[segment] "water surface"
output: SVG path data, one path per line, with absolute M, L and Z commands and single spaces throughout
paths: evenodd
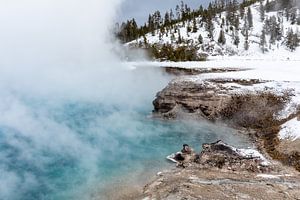
M 170 78 L 162 79 L 157 83 L 157 76 L 135 74 L 137 72 L 127 72 L 139 77 L 134 82 L 135 88 L 131 84 L 128 89 L 119 90 L 119 95 L 115 97 L 110 96 L 110 100 L 81 98 L 65 98 L 34 93 L 26 93 L 15 90 L 1 89 L 0 98 L 0 199 L 19 200 L 33 200 L 37 199 L 52 200 L 89 199 L 95 190 L 99 190 L 98 194 L 101 200 L 101 189 L 115 180 L 134 174 L 139 174 L 141 180 L 150 176 L 155 176 L 155 172 L 171 166 L 164 158 L 168 155 L 181 149 L 183 142 L 191 145 L 199 152 L 202 142 L 213 142 L 219 139 L 242 146 L 246 145 L 245 139 L 237 135 L 234 130 L 220 125 L 216 125 L 203 122 L 187 121 L 163 121 L 149 117 L 153 108 L 151 103 L 155 96 L 155 93 L 164 87 Z M 132 81 L 132 75 L 128 80 Z M 145 73 L 140 70 L 138 73 Z

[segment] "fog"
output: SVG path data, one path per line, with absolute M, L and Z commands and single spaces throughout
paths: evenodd
M 99 157 L 103 157 L 103 146 L 108 150 L 118 148 L 118 142 L 111 133 L 110 127 L 127 129 L 122 134 L 126 137 L 135 137 L 135 128 L 141 126 L 141 122 L 133 122 L 127 127 L 126 123 L 135 115 L 135 109 L 144 109 L 144 105 L 149 105 L 146 110 L 151 109 L 151 99 L 167 80 L 162 74 L 152 71 L 138 74 L 129 69 L 133 67 L 120 62 L 117 55 L 111 52 L 118 47 L 109 31 L 121 1 L 117 0 L 104 1 L 100 0 L 12 0 L 0 2 L 0 130 L 0 199 L 51 199 L 55 197 L 61 199 L 58 189 L 65 190 L 68 173 L 74 172 L 74 181 L 69 179 L 69 185 L 75 194 L 82 192 L 77 186 L 93 184 L 93 178 L 98 173 Z M 63 199 L 72 197 L 66 189 Z M 61 176 L 59 171 L 51 170 L 61 168 Z M 57 196 L 46 196 L 52 193 Z M 54 181 L 48 180 L 52 177 Z

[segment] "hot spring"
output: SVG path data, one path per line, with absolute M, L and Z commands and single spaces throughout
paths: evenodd
M 191 144 L 199 151 L 202 142 L 212 142 L 219 139 L 242 145 L 243 139 L 234 134 L 234 130 L 205 123 L 189 121 L 160 121 L 151 118 L 152 102 L 156 93 L 166 85 L 170 78 L 157 71 L 147 70 L 132 70 L 130 65 L 120 62 L 112 52 L 119 46 L 111 42 L 109 31 L 120 1 L 113 0 L 108 3 L 101 0 L 26 0 L 0 1 L 0 154 L 0 200 L 29 200 L 40 199 L 49 200 L 90 199 L 90 195 L 99 189 L 98 194 L 101 200 L 101 189 L 115 180 L 139 173 L 142 179 L 146 176 L 153 176 L 157 171 L 170 166 L 165 160 L 165 156 L 180 149 L 183 142 Z
M 166 156 L 180 149 L 183 143 L 191 144 L 199 152 L 202 142 L 212 142 L 218 139 L 241 145 L 245 144 L 243 139 L 237 136 L 233 130 L 206 123 L 190 121 L 162 121 L 153 119 L 149 117 L 153 108 L 151 103 L 157 91 L 166 84 L 163 80 L 160 84 L 155 84 L 156 80 L 154 75 L 146 77 L 140 69 L 139 74 L 129 71 L 127 73 L 145 77 L 135 83 L 146 89 L 143 93 L 143 100 L 138 101 L 133 105 L 126 101 L 109 103 L 104 101 L 70 98 L 45 97 L 37 95 L 29 96 L 13 91 L 1 91 L 0 106 L 1 113 L 0 120 L 0 199 L 21 199 L 25 200 L 40 199 L 89 199 L 90 192 L 95 192 L 95 188 L 100 190 L 97 194 L 101 196 L 101 188 L 107 184 L 111 184 L 113 180 L 126 177 L 139 172 L 140 179 L 145 179 L 149 176 L 153 176 L 158 171 L 174 165 L 165 161 Z M 132 92 L 128 92 L 133 102 L 137 97 Z M 157 87 L 146 87 L 150 85 Z

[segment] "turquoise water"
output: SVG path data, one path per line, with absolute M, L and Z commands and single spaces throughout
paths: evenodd
M 159 84 L 154 84 L 155 79 L 150 78 L 141 78 L 136 84 L 144 86 L 132 93 L 126 90 L 132 99 L 138 99 L 133 106 L 126 97 L 116 102 L 97 100 L 90 100 L 78 98 L 57 98 L 29 93 L 25 95 L 15 91 L 1 91 L 0 97 L 0 196 L 0 200 L 33 200 L 37 199 L 52 200 L 89 199 L 91 193 L 99 188 L 98 194 L 101 200 L 101 190 L 106 184 L 111 184 L 111 180 L 138 172 L 142 176 L 154 175 L 156 171 L 163 169 L 172 165 L 165 160 L 166 156 L 181 149 L 183 143 L 189 143 L 199 152 L 201 143 L 214 141 L 220 139 L 236 144 L 244 145 L 244 139 L 234 134 L 233 130 L 223 126 L 191 121 L 164 121 L 150 118 L 152 107 L 151 102 L 156 94 L 167 82 L 163 81 Z M 143 98 L 138 98 L 135 94 L 143 94 Z M 156 87 L 144 87 L 150 85 Z
M 5 159 L 0 161 L 2 168 L 16 176 L 18 181 L 14 187 L 18 187 L 18 193 L 12 193 L 10 199 L 73 199 L 80 195 L 82 199 L 87 188 L 93 184 L 104 184 L 113 177 L 119 176 L 145 168 L 156 169 L 166 166 L 165 156 L 180 149 L 183 143 L 191 144 L 198 152 L 202 142 L 212 142 L 218 139 L 224 139 L 225 141 L 239 143 L 238 137 L 232 134 L 232 130 L 208 124 L 188 121 L 174 121 L 170 122 L 155 120 L 147 117 L 150 110 L 130 111 L 120 111 L 117 107 L 107 109 L 98 104 L 89 104 L 73 103 L 51 109 L 49 118 L 59 125 L 64 124 L 66 130 L 71 132 L 70 138 L 59 138 L 60 142 L 54 137 L 61 132 L 53 132 L 44 144 L 37 144 L 29 139 L 36 139 L 27 137 L 13 129 L 1 126 L 0 134 L 1 144 L 1 155 L 5 154 Z M 13 140 L 16 145 L 11 144 Z

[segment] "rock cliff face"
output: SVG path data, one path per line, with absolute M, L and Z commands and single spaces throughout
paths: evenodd
M 260 120 L 266 122 L 268 118 L 273 118 L 274 114 L 275 113 L 280 111 L 288 99 L 288 96 L 280 95 L 265 90 L 260 92 L 247 91 L 243 88 L 264 82 L 259 80 L 227 79 L 210 79 L 199 81 L 177 79 L 169 84 L 167 87 L 157 94 L 156 98 L 153 102 L 154 108 L 153 112 L 155 116 L 171 119 L 177 118 L 184 114 L 194 115 L 193 116 L 210 120 L 215 120 L 219 119 L 224 120 L 231 118 L 237 119 L 241 117 L 237 115 L 243 115 L 243 117 L 250 121 L 244 124 L 256 124 L 258 122 L 254 122 L 254 118 L 258 121 Z M 240 122 L 236 121 L 237 124 L 243 126 Z M 254 116 L 255 111 L 260 114 Z
M 157 94 L 157 98 L 153 101 L 154 109 L 154 114 L 158 115 L 165 118 L 174 118 L 179 117 L 180 114 L 185 113 L 192 113 L 196 116 L 211 119 L 215 118 L 220 111 L 230 102 L 231 96 L 222 91 L 220 87 L 216 84 L 207 81 L 207 82 L 198 83 L 192 82 L 181 81 L 179 82 L 173 82 L 168 85 L 165 89 Z

